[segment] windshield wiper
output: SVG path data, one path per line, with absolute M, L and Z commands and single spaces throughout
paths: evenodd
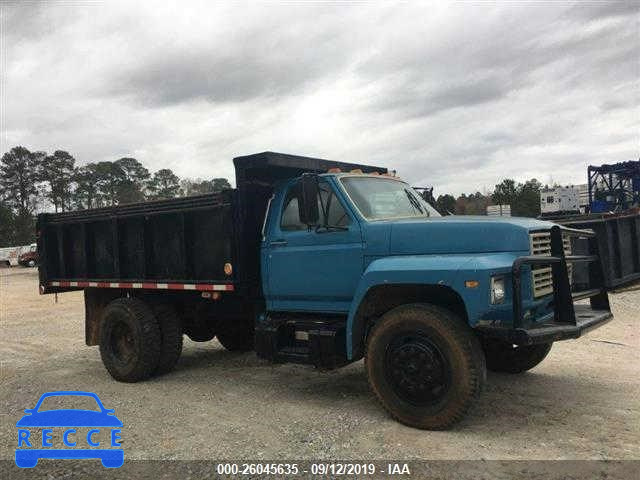
M 413 207 L 417 209 L 420 213 L 424 215 L 426 213 L 425 212 L 422 207 L 418 201 L 412 194 L 409 190 L 405 188 L 404 191 Z

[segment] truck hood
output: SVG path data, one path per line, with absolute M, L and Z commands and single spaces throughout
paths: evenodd
M 388 228 L 389 254 L 394 255 L 431 254 L 454 254 L 500 252 L 529 251 L 530 247 L 529 233 L 532 231 L 550 229 L 554 224 L 549 222 L 526 218 L 475 216 L 449 216 L 445 217 L 406 219 L 373 223 L 382 223 L 377 228 Z

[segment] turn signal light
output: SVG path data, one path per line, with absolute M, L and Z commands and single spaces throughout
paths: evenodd
M 231 263 L 225 263 L 224 266 L 224 273 L 228 276 L 232 275 L 233 272 L 233 268 Z

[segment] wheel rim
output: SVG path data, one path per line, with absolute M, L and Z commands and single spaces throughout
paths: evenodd
M 394 391 L 401 399 L 415 405 L 422 406 L 438 403 L 447 393 L 451 384 L 451 371 L 448 361 L 436 344 L 423 334 L 404 334 L 394 338 L 387 348 L 385 361 L 386 365 L 387 378 Z
M 113 326 L 110 337 L 110 342 L 109 342 L 111 353 L 117 362 L 123 365 L 129 364 L 136 357 L 135 341 L 133 331 L 129 325 L 123 322 L 118 322 Z

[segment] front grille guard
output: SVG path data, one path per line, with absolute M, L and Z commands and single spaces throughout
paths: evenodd
M 551 230 L 551 256 L 526 256 L 517 258 L 512 264 L 513 318 L 513 328 L 523 327 L 522 270 L 524 265 L 551 265 L 552 271 L 554 322 L 576 325 L 576 318 L 574 306 L 574 301 L 589 298 L 592 309 L 603 310 L 610 310 L 608 296 L 605 288 L 604 275 L 598 252 L 598 245 L 595 233 L 591 230 L 583 230 L 564 228 L 555 225 Z M 567 264 L 576 262 L 589 262 L 589 284 L 588 289 L 572 293 L 569 277 Z M 563 235 L 587 239 L 589 255 L 566 255 L 564 250 Z

